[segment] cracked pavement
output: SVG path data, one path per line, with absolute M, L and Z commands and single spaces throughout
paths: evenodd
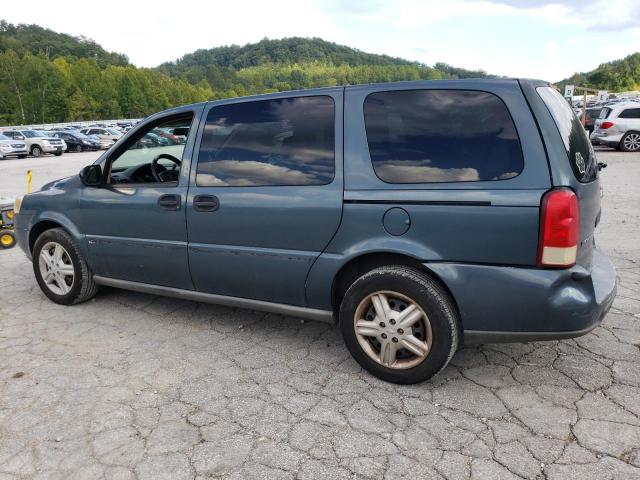
M 610 163 L 604 173 L 603 217 L 595 238 L 617 265 L 619 280 L 618 295 L 602 326 L 582 338 L 563 341 L 466 347 L 456 354 L 449 367 L 431 381 L 410 387 L 383 383 L 362 370 L 349 356 L 336 327 L 293 318 L 106 289 L 88 304 L 65 308 L 51 303 L 40 292 L 26 258 L 17 248 L 0 253 L 0 479 L 114 479 L 297 478 L 579 479 L 640 479 L 640 178 L 640 155 L 599 151 L 599 159 Z

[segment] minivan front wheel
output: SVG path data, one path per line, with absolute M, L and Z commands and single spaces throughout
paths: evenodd
M 621 150 L 628 152 L 635 152 L 640 151 L 640 132 L 635 132 L 627 132 L 621 140 L 620 145 Z
M 43 293 L 53 302 L 64 305 L 70 305 L 83 302 L 93 297 L 97 291 L 97 287 L 93 280 L 91 271 L 72 237 L 62 228 L 47 230 L 38 237 L 33 248 L 33 268 L 36 279 Z
M 403 384 L 413 384 L 429 379 L 445 367 L 457 349 L 459 337 L 459 323 L 453 302 L 447 292 L 435 281 L 417 269 L 403 266 L 390 266 L 375 269 L 358 278 L 346 292 L 340 307 L 339 319 L 341 331 L 347 347 L 357 362 L 370 373 L 386 381 Z

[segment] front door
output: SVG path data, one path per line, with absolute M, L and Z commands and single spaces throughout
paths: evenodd
M 337 229 L 341 218 L 343 185 L 342 166 L 342 88 L 336 88 L 320 93 L 294 96 L 282 95 L 263 100 L 243 100 L 217 103 L 210 107 L 199 133 L 199 153 L 195 155 L 187 204 L 187 220 L 189 239 L 189 259 L 192 277 L 196 289 L 202 292 L 305 306 L 305 279 L 312 264 L 329 242 Z
M 84 190 L 80 206 L 82 213 L 82 229 L 85 233 L 92 266 L 96 275 L 135 282 L 187 289 L 193 288 L 189 273 L 187 253 L 187 236 L 185 220 L 185 208 L 188 186 L 188 175 L 193 144 L 192 134 L 164 144 L 159 144 L 151 139 L 148 134 L 153 129 L 190 132 L 199 119 L 200 111 L 187 110 L 147 122 L 112 153 L 103 164 L 104 185 L 98 188 L 88 187 Z

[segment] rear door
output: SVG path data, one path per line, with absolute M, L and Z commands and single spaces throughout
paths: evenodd
M 189 240 L 189 259 L 192 278 L 197 290 L 208 293 L 298 305 L 306 305 L 305 282 L 310 267 L 332 238 L 340 222 L 342 210 L 343 179 L 342 170 L 342 87 L 297 95 L 278 95 L 265 99 L 241 99 L 229 102 L 217 102 L 209 106 L 198 136 L 198 152 L 194 159 L 187 204 L 187 221 Z

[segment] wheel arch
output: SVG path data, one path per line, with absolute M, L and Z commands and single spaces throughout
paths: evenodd
M 28 242 L 29 248 L 29 253 L 32 254 L 34 245 L 38 237 L 48 230 L 56 228 L 62 228 L 75 240 L 80 250 L 86 259 L 86 247 L 78 230 L 69 219 L 58 213 L 54 212 L 44 212 L 36 218 L 29 230 Z
M 345 292 L 356 279 L 368 272 L 376 268 L 393 265 L 401 265 L 414 268 L 430 278 L 436 282 L 443 288 L 450 298 L 458 317 L 461 330 L 463 320 L 460 314 L 456 299 L 446 283 L 431 269 L 424 263 L 417 258 L 410 255 L 395 252 L 379 251 L 362 253 L 350 259 L 343 265 L 340 268 L 334 276 L 331 289 L 332 309 L 337 312 Z

